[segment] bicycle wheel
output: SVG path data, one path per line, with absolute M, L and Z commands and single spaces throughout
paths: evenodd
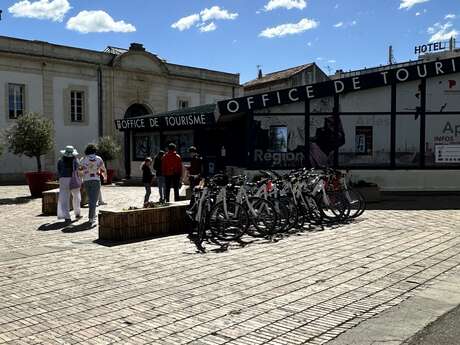
M 250 235 L 254 237 L 260 237 L 271 236 L 276 232 L 276 228 L 278 219 L 276 210 L 272 203 L 262 198 L 252 197 L 247 200 L 244 204 L 250 220 L 251 225 L 248 227 L 247 232 Z
M 345 197 L 341 193 L 335 192 L 330 192 L 332 193 L 327 193 L 325 197 L 321 194 L 316 198 L 319 208 L 320 212 L 325 219 L 334 222 L 339 222 L 347 218 L 350 213 L 350 209 L 349 204 Z
M 247 231 L 249 220 L 248 214 L 243 206 L 233 201 L 223 201 L 216 204 L 211 210 L 209 220 L 209 225 L 212 235 L 218 239 L 224 241 L 230 241 L 239 239 Z

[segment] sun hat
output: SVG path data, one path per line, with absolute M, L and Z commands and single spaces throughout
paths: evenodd
M 78 155 L 78 153 L 76 149 L 72 146 L 68 145 L 70 146 L 66 146 L 65 149 L 60 151 L 61 154 L 65 157 L 74 157 Z

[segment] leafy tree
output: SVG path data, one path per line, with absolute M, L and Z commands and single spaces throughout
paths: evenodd
M 104 160 L 105 164 L 109 161 L 110 161 L 114 160 L 121 151 L 121 147 L 111 136 L 100 137 L 97 146 L 98 151 L 98 155 Z
M 31 158 L 35 157 L 37 164 L 37 171 L 42 172 L 41 156 L 49 152 L 53 148 L 54 142 L 54 135 L 53 122 L 49 119 L 42 116 L 36 113 L 31 113 L 26 115 L 20 116 L 12 126 L 6 130 L 6 143 L 10 152 L 20 156 L 25 155 Z

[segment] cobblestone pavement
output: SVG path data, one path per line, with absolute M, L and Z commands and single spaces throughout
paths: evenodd
M 54 217 L 41 217 L 41 200 L 28 200 L 25 187 L 0 187 L 0 344 L 227 344 L 240 345 L 323 344 L 356 325 L 403 301 L 424 287 L 447 279 L 460 264 L 460 210 L 370 210 L 358 221 L 338 228 L 304 233 L 275 242 L 257 241 L 243 248 L 235 247 L 223 253 L 197 254 L 184 235 L 114 246 L 104 246 L 96 243 L 97 229 L 82 231 L 67 231 L 56 226 Z M 105 187 L 104 196 L 111 208 L 139 204 L 144 189 L 133 187 Z

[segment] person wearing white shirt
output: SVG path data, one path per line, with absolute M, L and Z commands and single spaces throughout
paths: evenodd
M 88 195 L 89 207 L 89 222 L 92 227 L 95 223 L 96 217 L 96 209 L 98 200 L 100 195 L 101 184 L 100 175 L 104 176 L 106 173 L 106 169 L 103 161 L 100 156 L 96 155 L 97 149 L 96 145 L 92 144 L 88 144 L 85 150 L 85 157 L 81 160 L 80 165 L 80 169 L 83 173 L 83 181 L 86 191 Z

